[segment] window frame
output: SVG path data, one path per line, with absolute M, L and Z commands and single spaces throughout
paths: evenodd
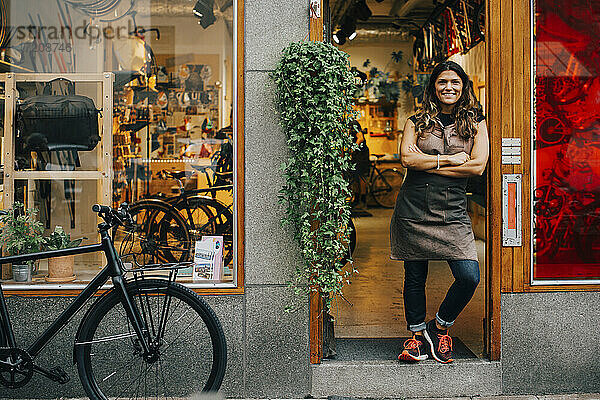
M 229 295 L 244 294 L 244 253 L 245 249 L 244 208 L 244 184 L 245 180 L 244 155 L 244 60 L 244 0 L 233 0 L 234 27 L 233 34 L 234 41 L 233 46 L 233 103 L 234 137 L 235 141 L 234 152 L 234 204 L 233 208 L 234 218 L 234 267 L 236 271 L 233 278 L 233 282 L 220 282 L 192 283 L 180 282 L 200 295 Z M 18 283 L 3 283 L 2 288 L 5 296 L 29 296 L 34 297 L 45 296 L 76 296 L 86 287 L 88 283 L 69 283 L 65 284 L 51 283 L 24 284 Z M 108 282 L 95 295 L 100 295 L 112 288 L 112 283 Z
M 530 197 L 530 208 L 529 212 L 530 224 L 529 252 L 530 250 L 529 265 L 526 272 L 528 281 L 524 286 L 525 291 L 534 292 L 573 291 L 600 291 L 600 279 L 536 279 L 534 276 L 535 262 L 534 257 L 534 235 L 536 227 L 534 219 L 534 198 L 533 194 L 536 187 L 537 167 L 534 146 L 537 128 L 536 123 L 536 99 L 535 95 L 536 87 L 536 38 L 535 34 L 536 24 L 536 0 L 529 0 L 530 27 L 529 31 L 530 37 L 530 47 L 529 52 L 531 59 L 530 66 L 531 68 L 529 77 L 531 90 L 530 93 L 531 98 L 530 107 L 530 121 L 531 127 L 528 138 L 531 142 L 529 155 L 531 166 L 531 175 L 529 191 Z

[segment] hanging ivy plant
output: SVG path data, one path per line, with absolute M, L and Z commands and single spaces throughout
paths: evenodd
M 340 293 L 351 272 L 342 271 L 344 257 L 348 254 L 350 207 L 348 200 L 350 194 L 347 177 L 351 168 L 350 155 L 355 146 L 347 125 L 354 114 L 352 106 L 352 94 L 356 87 L 347 61 L 348 55 L 331 45 L 319 42 L 292 43 L 284 52 L 272 76 L 277 86 L 277 100 L 281 123 L 286 133 L 290 157 L 283 167 L 286 182 L 280 192 L 279 199 L 288 208 L 283 223 L 293 228 L 295 240 L 300 244 L 304 264 L 297 268 L 296 280 L 290 283 L 299 292 L 304 288 L 321 291 L 329 307 L 331 299 Z

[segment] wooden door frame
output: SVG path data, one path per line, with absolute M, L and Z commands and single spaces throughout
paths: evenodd
M 488 88 L 486 88 L 487 119 L 490 138 L 490 155 L 488 177 L 488 204 L 486 216 L 487 227 L 486 256 L 486 277 L 485 332 L 484 345 L 490 360 L 499 360 L 501 349 L 501 293 L 523 292 L 527 283 L 526 277 L 530 267 L 531 251 L 530 247 L 531 233 L 531 159 L 531 60 L 531 0 L 486 0 L 486 80 Z M 502 247 L 502 174 L 522 173 L 523 205 L 522 209 L 523 245 L 519 247 Z M 322 334 L 323 330 L 322 301 L 317 292 L 310 295 L 310 360 L 314 365 L 322 361 Z M 501 138 L 522 138 L 522 163 L 518 165 L 501 165 Z M 323 40 L 323 18 L 310 18 L 310 40 Z
M 490 253 L 489 303 L 486 312 L 488 316 L 487 323 L 489 356 L 493 360 L 500 360 L 501 346 L 500 304 L 502 293 L 523 293 L 528 283 L 528 275 L 531 265 L 531 192 L 532 100 L 532 51 L 531 8 L 532 4 L 530 0 L 487 0 L 486 46 L 487 44 L 487 69 L 489 90 L 486 90 L 488 108 L 488 120 L 491 141 L 490 174 L 490 202 L 488 231 L 490 235 L 488 246 Z M 502 174 L 522 174 L 522 245 L 518 247 L 502 247 Z M 501 138 L 521 138 L 522 164 L 510 165 L 501 165 Z
M 323 304 L 323 300 L 320 292 L 311 290 L 309 297 L 309 351 L 311 364 L 321 364 L 323 353 L 323 327 L 324 322 L 323 313 L 324 309 Z M 323 29 L 324 25 L 323 10 L 323 0 L 319 0 L 319 5 L 320 15 L 315 15 L 311 5 L 313 1 L 309 1 L 309 40 L 314 41 L 323 41 Z

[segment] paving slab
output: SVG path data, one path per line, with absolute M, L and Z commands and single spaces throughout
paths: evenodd
M 539 400 L 600 400 L 600 393 L 584 393 L 580 394 L 565 394 L 543 395 L 538 395 L 537 398 Z
M 403 399 L 406 400 L 471 400 L 471 397 L 455 397 L 435 398 L 426 398 L 420 397 L 422 398 L 415 398 Z
M 533 395 L 511 395 L 503 396 L 505 395 L 502 395 L 498 396 L 478 396 L 472 397 L 472 400 L 538 400 L 537 396 Z

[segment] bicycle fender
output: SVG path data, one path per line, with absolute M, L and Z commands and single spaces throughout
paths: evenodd
M 76 362 L 76 356 L 75 354 L 76 344 L 79 340 L 82 328 L 87 320 L 91 311 L 97 304 L 100 301 L 107 296 L 115 292 L 114 286 L 112 289 L 108 290 L 103 294 L 97 297 L 97 299 L 89 306 L 80 322 L 80 323 L 75 336 L 75 343 L 73 347 L 73 355 L 72 353 L 73 360 L 73 364 L 77 363 Z
M 142 206 L 147 205 L 153 205 L 165 207 L 166 209 L 170 209 L 172 208 L 171 204 L 166 201 L 162 199 L 152 198 L 154 199 L 145 199 L 137 201 L 131 204 L 130 203 L 130 208 Z
M 175 207 L 180 206 L 184 204 L 186 200 L 189 201 L 193 201 L 194 200 L 199 199 L 205 202 L 209 202 L 214 201 L 221 203 L 223 203 L 218 200 L 214 199 L 210 196 L 198 194 L 194 194 L 194 195 L 189 196 L 188 195 L 186 199 L 184 199 L 177 197 L 171 198 L 173 199 L 173 203 L 172 203 Z

